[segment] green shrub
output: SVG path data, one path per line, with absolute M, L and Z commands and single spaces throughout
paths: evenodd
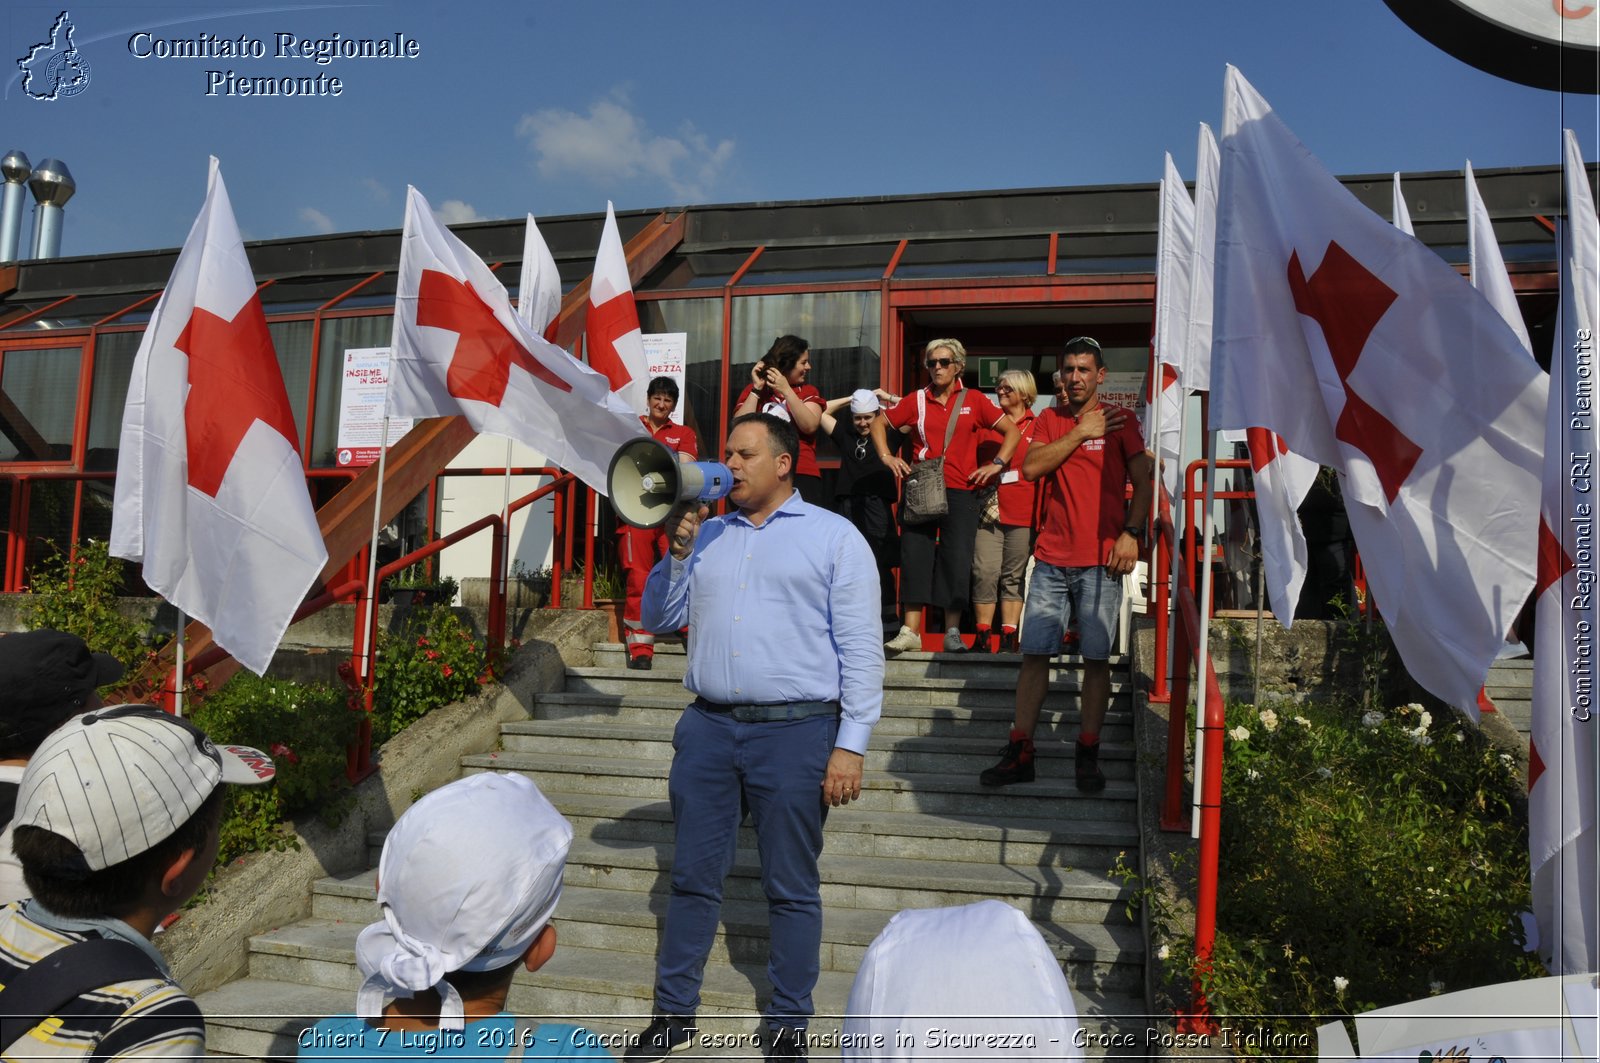
M 231 787 L 223 826 L 220 862 L 224 864 L 247 852 L 284 849 L 293 845 L 293 835 L 285 822 L 289 817 L 327 807 L 345 791 L 346 748 L 356 735 L 360 715 L 349 708 L 347 691 L 325 684 L 306 685 L 240 672 L 218 690 L 194 698 L 191 720 L 218 743 L 232 742 L 257 747 L 272 755 L 277 771 L 274 781 L 263 787 Z
M 118 610 L 118 592 L 124 578 L 125 561 L 111 556 L 106 542 L 90 540 L 80 544 L 73 558 L 63 554 L 38 562 L 30 576 L 30 594 L 22 603 L 22 621 L 29 630 L 51 629 L 69 632 L 82 638 L 91 649 L 113 655 L 132 672 L 149 654 L 145 642 L 146 624 L 124 617 Z
M 1529 907 L 1526 818 L 1520 811 L 1523 789 L 1515 761 L 1451 712 L 1437 719 L 1416 703 L 1386 711 L 1311 704 L 1275 709 L 1233 704 L 1227 714 L 1216 942 L 1210 971 L 1200 975 L 1217 1014 L 1245 1018 L 1281 1034 L 1313 1034 L 1317 1022 L 1444 992 L 1543 974 L 1531 954 L 1524 952 L 1519 914 Z M 1178 939 L 1157 950 L 1170 975 L 1186 988 L 1194 969 L 1191 939 Z
M 413 613 L 400 633 L 380 635 L 374 671 L 373 742 L 381 743 L 433 709 L 461 700 L 477 691 L 487 663 L 483 649 L 457 614 L 444 603 Z

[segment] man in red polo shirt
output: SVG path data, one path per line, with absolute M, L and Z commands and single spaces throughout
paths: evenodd
M 648 574 L 667 549 L 667 538 L 663 528 L 641 529 L 622 524 L 619 528 L 619 554 L 625 577 L 624 625 L 629 668 L 649 670 L 653 664 L 654 635 L 641 625 L 641 599 Z M 695 433 L 689 427 L 672 422 L 671 416 L 678 404 L 680 393 L 677 383 L 671 377 L 657 376 L 650 381 L 647 393 L 647 415 L 640 419 L 654 438 L 677 453 L 681 462 L 694 462 L 698 454 Z
M 1048 686 L 1050 661 L 1058 652 L 1070 618 L 1076 611 L 1084 669 L 1080 701 L 1081 722 L 1075 760 L 1076 788 L 1091 793 L 1104 789 L 1106 779 L 1098 764 L 1099 732 L 1108 707 L 1110 684 L 1109 654 L 1120 606 L 1122 576 L 1134 570 L 1151 501 L 1152 462 L 1135 423 L 1123 410 L 1101 404 L 1096 393 L 1106 374 L 1099 344 L 1086 336 L 1067 341 L 1058 377 L 1066 387 L 1067 403 L 1041 412 L 1022 469 L 1026 480 L 1045 480 L 1040 526 L 1034 552 L 1036 564 L 1028 592 L 1021 639 L 1022 662 L 1016 693 L 1014 721 L 1006 751 L 998 764 L 980 774 L 982 785 L 997 786 L 1034 780 L 1034 731 Z M 1131 506 L 1124 502 L 1129 477 L 1135 486 Z

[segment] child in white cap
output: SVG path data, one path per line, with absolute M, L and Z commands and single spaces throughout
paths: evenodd
M 1082 1060 L 1076 1009 L 1060 965 L 1033 924 L 1018 910 L 995 899 L 963 906 L 900 911 L 869 946 L 851 988 L 842 1034 L 844 1060 L 895 1060 L 936 1059 L 944 1063 L 984 1059 Z
M 572 828 L 526 776 L 487 773 L 468 776 L 426 795 L 401 816 L 386 838 L 378 869 L 378 902 L 383 918 L 362 930 L 356 945 L 358 966 L 365 979 L 357 997 L 357 1014 L 326 1018 L 299 1035 L 300 1060 L 338 1060 L 614 1058 L 593 1033 L 572 1024 L 550 1023 L 519 1029 L 512 1014 L 503 1010 L 516 971 L 539 969 L 556 951 L 556 931 L 550 920 L 560 895 L 566 856 L 573 836 Z

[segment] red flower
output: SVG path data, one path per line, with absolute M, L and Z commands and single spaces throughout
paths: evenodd
M 440 653 L 436 650 L 428 649 L 425 655 L 427 659 L 432 660 L 438 659 L 440 657 Z
M 447 678 L 453 675 L 453 668 L 447 664 L 442 666 L 442 675 Z
M 282 742 L 275 742 L 270 746 L 270 751 L 274 757 L 279 758 L 290 764 L 298 764 L 298 757 L 291 748 Z
M 419 647 L 427 647 L 429 643 L 427 638 L 424 636 L 418 638 L 416 645 Z

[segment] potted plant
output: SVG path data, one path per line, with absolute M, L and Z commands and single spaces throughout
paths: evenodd
M 433 575 L 432 566 L 425 562 L 418 562 L 391 576 L 383 585 L 383 599 L 397 606 L 422 606 L 453 603 L 459 588 L 457 581 L 452 577 Z

